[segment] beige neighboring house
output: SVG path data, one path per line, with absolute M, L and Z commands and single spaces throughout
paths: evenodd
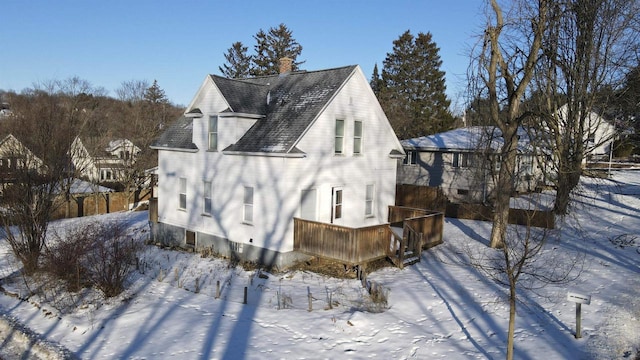
M 93 139 L 86 139 L 83 141 L 80 137 L 76 137 L 71 145 L 70 156 L 74 171 L 77 176 L 85 178 L 92 182 L 109 182 L 122 180 L 124 171 L 135 163 L 137 155 L 142 150 L 128 139 L 121 139 L 113 140 L 105 144 Z
M 32 169 L 35 171 L 40 171 L 44 165 L 42 160 L 38 157 L 12 134 L 9 134 L 0 141 L 0 194 L 7 186 L 17 182 L 18 171 L 27 168 Z

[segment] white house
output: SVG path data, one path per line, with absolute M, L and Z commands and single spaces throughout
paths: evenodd
M 74 171 L 77 172 L 76 176 L 80 176 L 85 178 L 92 182 L 117 181 L 121 179 L 123 171 L 135 163 L 137 154 L 142 150 L 127 139 L 121 139 L 113 140 L 106 144 L 101 143 L 96 139 L 86 139 L 83 141 L 80 137 L 76 137 L 73 142 L 69 153 Z
M 398 183 L 440 188 L 448 199 L 453 202 L 484 202 L 491 197 L 495 187 L 495 179 L 499 166 L 499 152 L 503 142 L 499 128 L 488 126 L 475 126 L 456 129 L 438 134 L 405 140 L 401 142 L 407 155 L 398 168 Z M 515 190 L 519 192 L 531 191 L 543 182 L 546 155 L 533 149 L 529 144 L 528 133 L 521 127 L 518 131 L 519 140 L 517 162 L 517 175 L 514 186 Z
M 616 134 L 615 126 L 605 119 L 591 110 L 584 118 L 584 128 L 585 130 L 583 163 L 588 161 L 595 160 L 609 159 L 612 149 L 614 138 Z M 558 121 L 561 129 L 566 128 L 568 107 L 565 103 L 558 111 Z M 549 148 L 555 148 L 551 144 Z
M 388 206 L 394 204 L 397 160 L 404 157 L 404 152 L 360 67 L 350 66 L 318 71 L 292 71 L 286 62 L 279 75 L 245 79 L 229 79 L 213 75 L 207 76 L 188 107 L 186 113 L 171 126 L 153 143 L 152 148 L 158 150 L 158 221 L 153 231 L 158 241 L 197 248 L 212 247 L 217 253 L 237 256 L 262 263 L 284 265 L 294 260 L 294 217 L 350 227 L 360 227 L 385 223 L 388 215 Z
M 43 169 L 44 165 L 43 161 L 13 135 L 9 134 L 0 141 L 0 195 L 6 187 L 18 181 L 19 173 L 25 169 L 30 169 L 34 171 L 39 172 Z

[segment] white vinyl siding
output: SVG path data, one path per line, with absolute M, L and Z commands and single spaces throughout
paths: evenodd
M 316 212 L 317 206 L 317 196 L 316 189 L 311 189 L 307 190 L 302 190 L 301 194 L 300 209 L 300 218 L 308 220 L 317 220 L 317 216 Z

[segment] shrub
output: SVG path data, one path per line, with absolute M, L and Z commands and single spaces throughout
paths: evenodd
M 121 293 L 124 289 L 124 283 L 127 277 L 134 266 L 137 254 L 140 249 L 140 244 L 132 239 L 128 238 L 125 227 L 118 223 L 114 223 L 108 224 L 102 223 L 97 226 L 96 232 L 93 237 L 92 249 L 87 255 L 84 262 L 88 277 L 92 284 L 103 292 L 106 297 L 112 297 Z
M 77 291 L 87 284 L 86 272 L 81 262 L 91 248 L 92 239 L 87 227 L 78 227 L 69 230 L 64 238 L 54 234 L 54 246 L 47 249 L 44 254 L 43 270 L 53 275 L 57 278 L 63 281 L 68 291 Z
M 119 223 L 93 222 L 69 229 L 64 237 L 56 236 L 56 244 L 45 253 L 45 270 L 65 282 L 68 290 L 75 291 L 86 285 L 90 285 L 99 289 L 107 297 L 114 297 L 123 291 L 126 278 L 135 265 L 136 256 L 142 245 L 128 237 L 125 226 Z

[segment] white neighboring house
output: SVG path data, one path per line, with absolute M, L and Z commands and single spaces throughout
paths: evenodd
M 394 205 L 397 160 L 405 156 L 402 148 L 359 65 L 325 70 L 292 72 L 286 64 L 279 75 L 245 79 L 229 79 L 213 75 L 207 76 L 188 107 L 187 112 L 163 133 L 151 147 L 158 150 L 158 223 L 153 225 L 157 241 L 198 248 L 212 247 L 217 252 L 267 264 L 285 265 L 295 260 L 294 245 L 294 217 L 350 227 L 360 227 L 387 223 L 388 206 Z
M 495 190 L 495 177 L 499 168 L 499 152 L 503 142 L 499 128 L 491 126 L 475 126 L 456 129 L 428 136 L 404 140 L 401 142 L 407 155 L 398 167 L 398 183 L 440 188 L 450 201 L 458 203 L 481 203 L 486 201 Z M 543 183 L 546 154 L 537 152 L 530 146 L 527 132 L 521 127 L 518 131 L 519 139 L 517 161 L 517 175 L 514 186 L 516 192 L 525 192 L 533 190 Z
M 584 126 L 585 130 L 583 163 L 594 160 L 608 160 L 612 154 L 613 144 L 616 133 L 615 126 L 605 119 L 594 112 L 589 112 L 585 118 L 585 122 Z M 566 115 L 569 107 L 565 104 L 558 110 L 560 123 L 563 127 L 566 123 Z
M 135 162 L 137 154 L 142 150 L 127 139 L 112 140 L 108 144 L 104 145 L 91 140 L 82 141 L 80 137 L 76 137 L 71 145 L 70 156 L 74 171 L 76 175 L 85 178 L 94 183 L 116 181 L 122 180 L 123 172 Z
M 38 157 L 12 134 L 9 134 L 0 141 L 0 195 L 5 187 L 14 183 L 18 180 L 18 172 L 26 168 L 31 169 L 38 172 L 41 171 L 44 165 L 43 161 Z

